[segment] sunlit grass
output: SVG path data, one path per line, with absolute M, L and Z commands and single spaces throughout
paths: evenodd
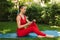
M 0 31 L 2 34 L 6 34 L 8 32 L 12 30 L 8 29 L 5 29 L 1 31 Z

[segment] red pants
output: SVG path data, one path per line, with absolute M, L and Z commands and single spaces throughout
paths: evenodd
M 33 22 L 33 23 L 29 25 L 26 29 L 20 29 L 22 30 L 18 29 L 17 30 L 17 35 L 20 36 L 25 36 L 32 32 L 36 33 L 37 35 L 46 36 L 46 34 L 45 34 L 40 31 L 39 30 L 35 22 Z

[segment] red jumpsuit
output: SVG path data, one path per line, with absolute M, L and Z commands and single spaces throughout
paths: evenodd
M 29 27 L 25 28 L 24 27 L 19 29 L 18 27 L 17 30 L 17 36 L 25 36 L 32 32 L 36 33 L 37 35 L 46 36 L 46 34 L 45 34 L 40 31 L 39 31 L 38 27 L 34 21 L 29 25 L 27 26 Z M 23 20 L 21 16 L 19 17 L 21 17 L 20 22 L 21 24 L 19 25 L 23 25 L 27 23 L 26 21 L 26 17 L 25 15 Z

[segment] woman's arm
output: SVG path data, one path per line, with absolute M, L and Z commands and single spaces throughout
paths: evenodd
M 27 22 L 32 22 L 28 20 L 28 17 L 26 17 Z M 36 22 L 36 20 L 34 18 L 32 21 Z
M 20 16 L 16 16 L 18 17 L 16 19 L 18 28 L 22 28 L 28 26 L 30 24 L 32 23 L 30 22 L 23 25 L 20 25 L 20 18 L 21 20 Z
M 32 22 L 28 20 L 28 17 L 26 17 L 26 21 L 28 22 Z

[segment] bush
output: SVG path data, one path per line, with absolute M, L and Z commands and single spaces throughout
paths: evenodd
M 8 19 L 9 10 L 13 8 L 12 7 L 15 5 L 9 1 L 5 0 L 0 0 L 0 21 L 4 21 Z
M 37 22 L 41 22 L 41 14 L 42 8 L 39 6 L 41 5 L 33 4 L 31 6 L 27 8 L 27 10 L 26 14 L 29 18 L 30 22 L 31 21 L 34 19 L 38 20 L 37 21 Z
M 11 21 L 15 21 L 16 19 L 16 18 L 18 11 L 17 9 L 12 9 L 9 15 L 8 16 L 8 20 Z
M 50 25 L 60 25 L 60 24 L 59 24 L 60 22 L 58 22 L 59 20 L 56 20 L 56 17 L 55 17 L 56 15 L 60 15 L 60 6 L 58 6 L 57 4 L 52 4 L 46 7 L 41 7 L 40 5 L 34 4 L 31 5 L 31 7 L 28 7 L 27 12 L 26 12 L 27 14 L 26 15 L 29 16 L 29 20 L 33 20 L 33 19 L 36 19 L 38 23 L 43 23 L 43 24 L 50 24 Z M 59 17 L 60 17 L 60 16 Z M 60 18 L 59 19 L 60 19 Z

